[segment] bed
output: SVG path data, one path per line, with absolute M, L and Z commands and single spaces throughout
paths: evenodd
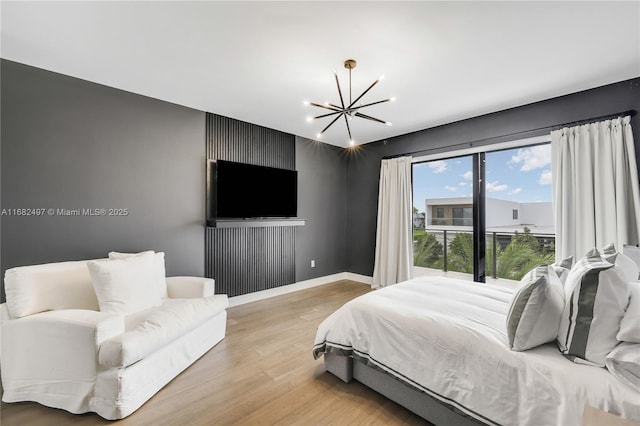
M 558 350 L 553 342 L 522 352 L 509 350 L 505 324 L 508 307 L 513 293 L 511 289 L 442 277 L 421 277 L 363 295 L 349 302 L 332 314 L 318 327 L 312 354 L 317 359 L 323 356 L 327 370 L 347 382 L 354 378 L 437 425 L 497 424 L 502 425 L 581 425 L 585 405 L 635 421 L 640 423 L 640 396 L 637 390 L 613 377 L 606 369 L 570 362 Z

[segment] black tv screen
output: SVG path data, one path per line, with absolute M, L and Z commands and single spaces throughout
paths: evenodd
M 289 218 L 297 216 L 297 171 L 218 160 L 209 162 L 210 188 L 210 217 L 225 219 L 252 218 Z

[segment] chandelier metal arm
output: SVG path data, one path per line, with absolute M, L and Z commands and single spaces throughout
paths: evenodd
M 316 103 L 310 102 L 309 105 L 326 109 L 337 112 L 342 112 L 341 108 L 337 107 L 331 107 L 327 105 L 318 104 Z
M 370 120 L 384 124 L 387 124 L 387 122 L 374 117 L 357 112 L 356 112 L 355 116 L 358 117 Z
M 351 133 L 349 124 L 349 120 L 346 114 L 343 114 L 343 116 L 344 116 L 347 129 L 349 136 L 349 140 L 352 141 L 353 139 Z
M 383 100 L 370 103 L 357 106 L 350 108 L 350 110 L 355 111 L 361 108 L 365 108 L 366 107 L 375 105 L 391 101 L 391 99 L 385 99 L 387 100 Z
M 341 111 L 335 111 L 337 112 L 333 112 L 313 117 L 314 120 L 317 119 L 323 118 L 335 115 L 336 114 L 340 114 L 343 112 Z
M 348 107 L 350 109 L 369 91 L 379 82 L 379 79 L 376 79 L 366 90 L 351 103 Z
M 320 133 L 320 135 L 322 134 L 331 126 L 339 119 L 342 114 L 340 114 L 331 121 Z
M 341 108 L 344 109 L 345 107 L 345 106 L 341 89 L 337 73 L 334 73 L 336 83 L 338 90 L 341 103 Z

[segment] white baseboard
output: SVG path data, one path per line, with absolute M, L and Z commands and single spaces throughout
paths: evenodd
M 370 276 L 362 275 L 349 272 L 345 272 L 345 279 L 360 282 L 365 284 L 372 285 L 373 283 L 373 278 Z
M 231 297 L 229 299 L 229 306 L 231 307 L 253 302 L 314 287 L 331 283 L 342 280 L 350 280 L 368 284 L 372 284 L 372 277 L 347 272 L 343 272 L 299 282 L 288 285 L 242 295 Z

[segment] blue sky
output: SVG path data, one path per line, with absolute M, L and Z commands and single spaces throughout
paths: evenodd
M 551 153 L 550 144 L 486 153 L 486 197 L 522 202 L 530 202 L 551 201 Z M 413 165 L 413 199 L 414 205 L 420 212 L 424 211 L 425 199 L 430 198 L 463 197 L 472 195 L 472 155 L 444 160 L 439 160 Z

